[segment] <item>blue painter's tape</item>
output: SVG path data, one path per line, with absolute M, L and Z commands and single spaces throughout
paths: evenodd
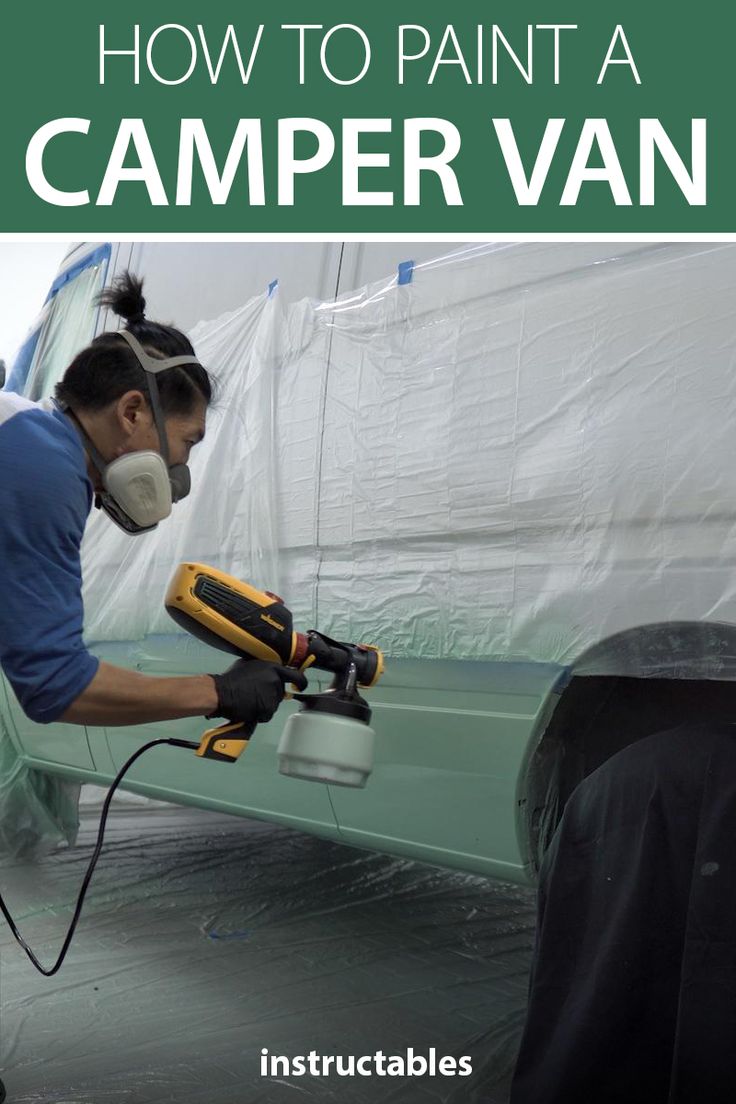
M 277 288 L 279 283 L 278 279 L 274 279 L 268 286 L 268 296 L 269 298 L 273 295 Z
M 398 267 L 398 284 L 399 286 L 411 283 L 413 278 L 414 264 L 414 260 L 408 260 L 410 261 L 401 262 Z

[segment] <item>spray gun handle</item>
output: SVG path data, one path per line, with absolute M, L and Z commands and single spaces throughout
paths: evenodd
M 199 746 L 196 752 L 196 756 L 227 762 L 235 762 L 245 749 L 255 729 L 255 725 L 247 725 L 241 722 L 234 722 L 207 730 L 203 735 Z

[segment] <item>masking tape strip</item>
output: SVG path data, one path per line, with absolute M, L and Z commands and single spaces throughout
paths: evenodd
M 414 269 L 414 260 L 408 260 L 399 264 L 398 269 L 398 286 L 406 285 L 412 282 Z

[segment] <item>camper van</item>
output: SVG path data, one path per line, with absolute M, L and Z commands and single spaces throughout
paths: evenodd
M 519 883 L 531 882 L 567 799 L 579 781 L 632 740 L 674 725 L 693 707 L 705 718 L 729 709 L 736 678 L 736 481 L 733 446 L 736 411 L 736 246 L 729 243 L 181 243 L 80 243 L 67 256 L 4 384 L 36 401 L 48 397 L 76 351 L 118 321 L 96 306 L 96 293 L 126 268 L 144 277 L 149 316 L 184 328 L 218 384 L 206 439 L 192 455 L 193 492 L 155 532 L 130 539 L 94 510 L 83 547 L 87 643 L 99 658 L 154 675 L 221 671 L 232 659 L 183 631 L 163 609 L 167 582 L 181 562 L 199 561 L 283 597 L 299 629 L 378 646 L 386 654 L 386 674 L 367 693 L 377 739 L 374 771 L 363 790 L 286 778 L 278 772 L 276 747 L 294 702 L 285 702 L 234 764 L 203 760 L 183 748 L 157 747 L 138 760 L 122 787 L 153 798 L 272 821 L 326 838 Z M 114 729 L 30 722 L 5 681 L 0 683 L 0 730 L 27 767 L 76 782 L 107 785 L 136 748 L 165 734 L 198 741 L 207 722 L 199 719 Z M 310 677 L 311 690 L 329 682 L 319 671 Z

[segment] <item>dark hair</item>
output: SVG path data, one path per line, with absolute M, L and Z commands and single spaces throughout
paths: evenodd
M 56 398 L 73 409 L 100 410 L 128 391 L 136 389 L 149 396 L 146 375 L 131 347 L 112 330 L 98 336 L 74 358 L 55 390 Z M 146 302 L 142 292 L 144 282 L 126 270 L 98 295 L 97 301 L 125 320 L 127 329 L 135 336 L 149 355 L 160 359 L 187 354 L 196 355 L 187 336 L 174 327 L 151 321 L 144 316 Z M 162 408 L 165 414 L 186 415 L 192 412 L 197 397 L 203 398 L 208 406 L 212 398 L 212 384 L 208 373 L 202 366 L 193 364 L 169 368 L 156 376 Z

